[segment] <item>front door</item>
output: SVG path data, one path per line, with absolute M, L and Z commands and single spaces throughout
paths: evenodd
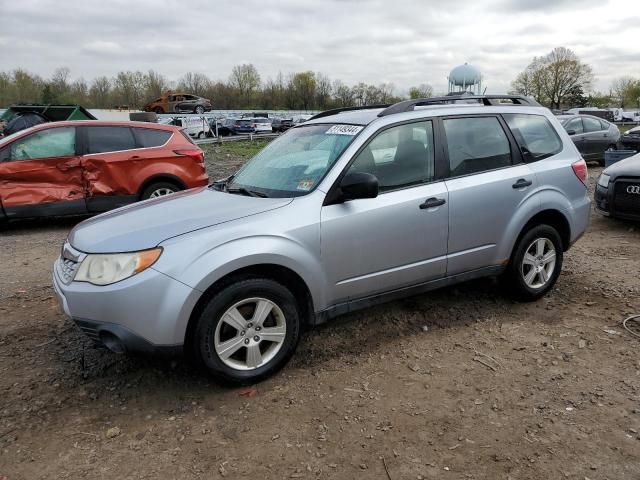
M 387 128 L 377 135 L 355 158 L 347 170 L 372 173 L 379 179 L 380 192 L 377 198 L 355 200 L 323 207 L 321 214 L 321 253 L 331 290 L 328 295 L 337 303 L 355 299 L 443 277 L 446 271 L 446 254 L 448 230 L 448 196 L 444 181 L 434 181 L 434 139 L 432 121 L 421 121 Z
M 537 178 L 528 164 L 518 164 L 519 158 L 515 142 L 511 141 L 505 130 L 505 126 L 497 116 L 479 116 L 475 117 L 447 118 L 443 120 L 443 128 L 446 139 L 450 176 L 445 182 L 449 193 L 449 230 L 447 275 L 454 275 L 501 263 L 507 259 L 496 259 L 501 240 L 511 220 L 521 203 L 537 185 Z
M 85 188 L 80 158 L 76 150 L 76 129 L 72 127 L 56 127 L 39 130 L 26 136 L 20 137 L 2 148 L 0 152 L 0 200 L 8 218 L 74 214 L 85 213 Z

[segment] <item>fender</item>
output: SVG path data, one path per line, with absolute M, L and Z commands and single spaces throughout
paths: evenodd
M 263 264 L 274 264 L 290 269 L 303 279 L 310 293 L 314 311 L 319 311 L 326 307 L 326 294 L 325 290 L 326 280 L 319 257 L 312 254 L 310 249 L 294 239 L 272 235 L 261 235 L 240 238 L 231 240 L 200 252 L 178 267 L 173 265 L 163 265 L 161 258 L 154 268 L 188 286 L 202 294 L 213 284 L 224 277 L 242 268 Z M 185 332 L 192 311 L 181 313 L 176 329 L 176 338 Z M 162 245 L 167 250 L 177 249 L 168 258 L 178 258 L 181 245 L 177 243 Z

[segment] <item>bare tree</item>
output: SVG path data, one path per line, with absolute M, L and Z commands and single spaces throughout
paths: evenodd
M 415 87 L 411 87 L 409 91 L 409 95 L 411 99 L 428 98 L 433 96 L 433 87 L 428 84 L 421 84 Z
M 333 92 L 337 105 L 341 107 L 347 107 L 353 105 L 354 102 L 352 89 L 351 89 L 340 80 L 336 80 L 333 84 Z
M 146 76 L 146 97 L 150 99 L 153 97 L 158 97 L 168 90 L 169 86 L 167 79 L 161 74 L 153 70 L 149 70 Z
M 111 102 L 111 81 L 105 76 L 98 77 L 93 80 L 89 89 L 89 96 L 92 106 L 99 108 L 106 108 L 112 106 Z
M 523 72 L 519 74 L 512 84 L 513 92 L 533 96 L 541 103 L 547 103 L 550 107 L 559 109 L 564 100 L 571 96 L 578 87 L 587 92 L 591 86 L 593 79 L 592 69 L 588 64 L 581 62 L 578 56 L 570 49 L 563 47 L 558 47 L 543 57 L 535 57 Z
M 181 79 L 179 83 L 179 89 L 183 89 L 192 94 L 202 96 L 209 86 L 210 82 L 209 78 L 205 75 L 201 73 L 187 72 Z
M 259 87 L 261 81 L 260 76 L 256 68 L 251 64 L 234 65 L 229 81 L 230 85 L 238 90 L 240 96 L 244 101 L 244 106 L 248 105 L 251 102 L 253 94 Z
M 320 109 L 324 109 L 328 107 L 331 95 L 331 82 L 328 76 L 319 72 L 315 74 L 316 90 L 316 104 Z

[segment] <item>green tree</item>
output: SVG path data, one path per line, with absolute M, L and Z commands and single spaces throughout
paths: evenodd
M 409 96 L 411 99 L 428 98 L 433 96 L 433 89 L 431 85 L 425 84 L 421 84 L 416 87 L 411 87 L 409 91 Z

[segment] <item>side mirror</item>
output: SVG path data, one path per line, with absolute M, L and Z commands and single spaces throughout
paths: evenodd
M 568 135 L 571 136 L 576 135 L 576 131 L 574 130 L 567 130 Z
M 363 172 L 349 172 L 342 180 L 340 184 L 340 188 L 343 200 L 351 200 L 369 198 L 374 198 L 378 196 L 379 187 L 378 180 L 375 175 Z

